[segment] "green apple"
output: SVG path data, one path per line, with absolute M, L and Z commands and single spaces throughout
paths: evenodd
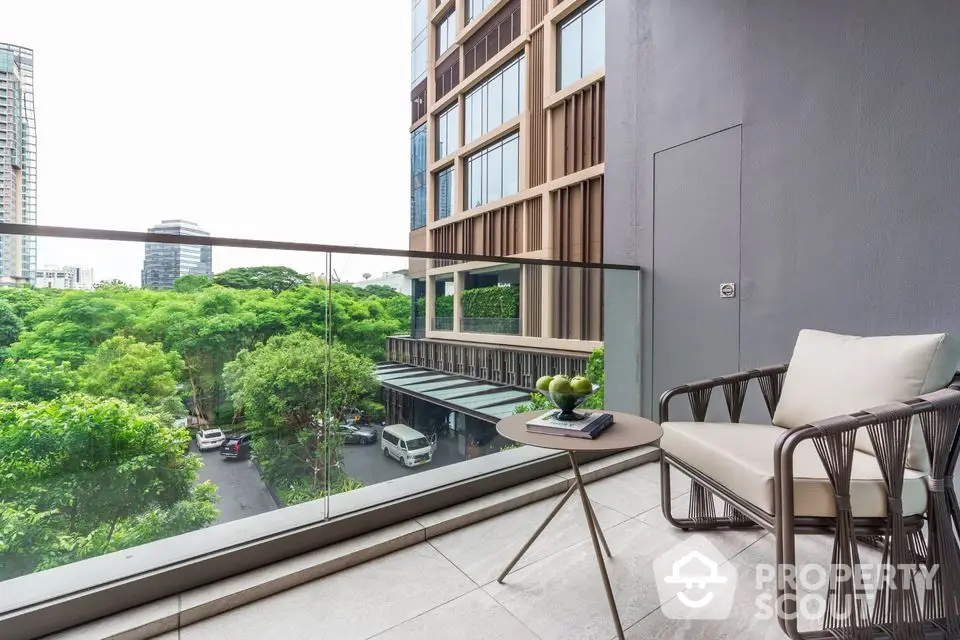
M 547 375 L 539 378 L 536 383 L 536 387 L 538 390 L 545 391 L 549 390 L 550 383 L 551 383 L 554 377 Z
M 570 384 L 573 392 L 579 395 L 586 395 L 591 393 L 593 389 L 592 383 L 587 378 L 580 376 L 573 378 Z
M 549 383 L 549 391 L 555 393 L 572 393 L 572 389 L 570 381 L 568 379 L 557 376 Z
M 570 377 L 568 375 L 564 374 L 558 374 L 553 378 L 558 378 L 563 379 L 570 380 Z

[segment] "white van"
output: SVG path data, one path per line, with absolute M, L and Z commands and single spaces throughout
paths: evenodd
M 428 438 L 422 433 L 402 424 L 396 424 L 384 427 L 380 438 L 382 451 L 385 457 L 392 457 L 405 466 L 410 467 L 429 463 L 432 459 L 433 449 Z

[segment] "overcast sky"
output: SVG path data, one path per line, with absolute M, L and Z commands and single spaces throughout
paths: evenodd
M 160 219 L 185 218 L 220 236 L 396 248 L 406 248 L 409 223 L 409 182 L 410 0 L 347 1 L 264 0 L 0 0 L 0 40 L 35 50 L 35 97 L 38 144 L 38 224 L 145 231 Z M 38 264 L 77 264 L 94 267 L 97 280 L 117 278 L 139 286 L 143 245 L 39 238 Z M 214 248 L 214 270 L 259 264 L 284 264 L 304 271 L 323 272 L 323 254 L 274 254 L 258 250 Z M 334 266 L 346 278 L 405 266 L 405 260 L 337 256 Z

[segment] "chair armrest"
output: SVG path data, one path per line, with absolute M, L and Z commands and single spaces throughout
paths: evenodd
M 772 419 L 779 398 L 784 375 L 788 367 L 787 363 L 749 370 L 728 375 L 678 386 L 663 393 L 659 405 L 659 418 L 661 422 L 669 421 L 669 404 L 672 399 L 681 395 L 687 395 L 695 420 L 699 422 L 704 421 L 711 394 L 714 388 L 722 386 L 731 422 L 739 422 L 747 387 L 751 380 L 758 379 L 767 408 Z
M 849 495 L 849 472 L 846 462 L 855 444 L 856 432 L 867 429 L 890 494 L 893 488 L 893 498 L 898 499 L 903 476 L 904 462 L 913 427 L 913 418 L 918 416 L 931 465 L 928 483 L 932 490 L 942 491 L 954 472 L 960 443 L 960 390 L 953 384 L 949 387 L 903 402 L 891 403 L 850 414 L 837 416 L 789 429 L 779 438 L 774 451 L 774 477 L 777 507 L 785 509 L 788 518 L 793 515 L 793 458 L 796 448 L 805 440 L 813 440 L 838 495 Z

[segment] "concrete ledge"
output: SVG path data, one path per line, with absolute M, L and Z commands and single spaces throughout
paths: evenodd
M 47 637 L 58 640 L 145 640 L 368 561 L 477 522 L 564 492 L 572 484 L 573 474 L 567 470 L 423 515 L 417 518 L 194 589 Z M 643 447 L 622 452 L 582 465 L 581 472 L 586 483 L 659 459 L 659 450 L 653 447 Z M 524 457 L 535 453 L 520 449 L 516 455 Z

